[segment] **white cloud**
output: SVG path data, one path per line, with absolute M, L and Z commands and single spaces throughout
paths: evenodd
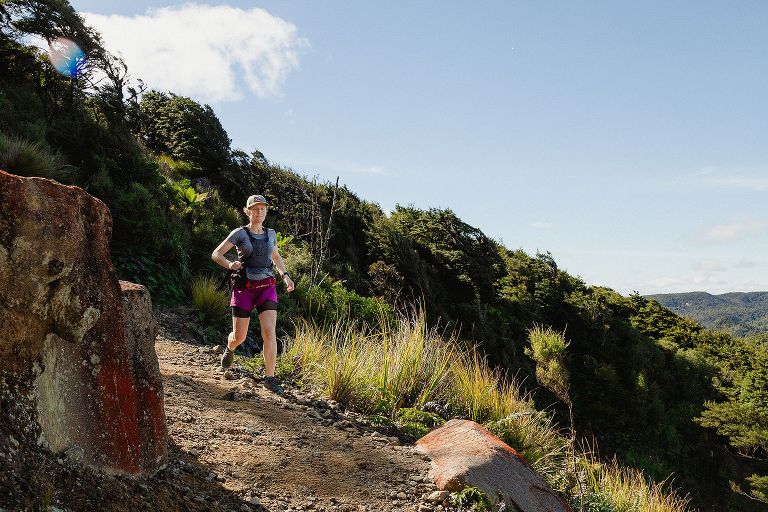
M 143 80 L 149 87 L 195 97 L 204 101 L 231 101 L 242 98 L 245 86 L 260 97 L 279 95 L 281 86 L 290 72 L 299 67 L 299 54 L 310 45 L 306 40 L 298 36 L 295 26 L 259 8 L 245 9 L 189 3 L 183 5 L 152 9 L 143 15 L 127 16 L 83 13 L 85 20 L 102 34 L 107 49 L 124 58 L 132 76 Z
M 702 260 L 695 262 L 692 266 L 694 270 L 707 273 L 714 272 L 722 272 L 726 270 L 726 266 L 723 262 L 715 260 Z
M 345 160 L 328 160 L 320 158 L 316 159 L 295 159 L 289 158 L 283 160 L 287 161 L 289 166 L 301 171 L 302 172 L 313 172 L 317 170 L 324 171 L 329 175 L 333 175 L 337 173 L 356 174 L 392 175 L 392 173 L 388 168 L 382 165 L 375 165 L 367 164 Z
M 712 186 L 723 188 L 729 188 L 744 189 L 756 191 L 763 191 L 768 190 L 768 177 L 761 175 L 752 175 L 733 172 L 729 173 L 721 171 L 715 167 L 708 167 L 701 170 L 695 174 L 697 181 Z
M 707 290 L 711 293 L 719 293 L 722 288 L 727 284 L 727 282 L 707 272 L 703 272 L 692 276 L 676 277 L 666 276 L 650 279 L 642 283 L 643 294 L 664 293 L 679 293 L 683 292 Z
M 656 290 L 662 290 L 667 289 L 673 287 L 677 287 L 685 283 L 685 280 L 677 277 L 662 276 L 657 278 L 651 279 L 644 284 L 654 290 L 654 291 L 650 293 L 656 293 Z
M 734 268 L 740 268 L 745 269 L 754 268 L 758 265 L 757 261 L 752 260 L 747 258 L 741 258 L 739 261 L 734 264 Z
M 723 285 L 727 283 L 708 272 L 704 272 L 693 276 L 691 282 L 695 285 Z
M 530 225 L 535 228 L 540 229 L 552 229 L 556 226 L 554 224 L 549 222 L 543 221 L 535 221 L 530 224 Z
M 732 241 L 746 235 L 761 233 L 768 229 L 768 222 L 764 220 L 754 219 L 748 219 L 728 224 L 716 225 L 699 234 L 697 238 L 701 241 L 712 242 L 721 242 Z

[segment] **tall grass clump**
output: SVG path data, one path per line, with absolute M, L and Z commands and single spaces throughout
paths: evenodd
M 489 430 L 503 441 L 521 454 L 532 466 L 553 488 L 563 491 L 567 491 L 568 487 L 566 476 L 570 443 L 568 439 L 560 433 L 559 429 L 553 423 L 552 415 L 544 412 L 531 409 L 510 414 L 504 418 L 486 423 Z
M 201 323 L 206 326 L 212 326 L 219 323 L 227 312 L 229 305 L 226 294 L 218 290 L 216 280 L 213 276 L 207 275 L 198 275 L 192 279 L 191 285 L 192 301 Z
M 330 326 L 322 327 L 313 322 L 303 321 L 297 324 L 293 338 L 288 341 L 286 350 L 280 358 L 288 363 L 281 366 L 293 369 L 294 373 L 293 377 L 298 378 L 303 384 L 320 389 L 331 399 L 365 410 L 372 393 L 372 380 L 370 376 L 370 367 L 374 364 L 371 358 L 372 347 L 365 333 L 351 324 L 338 321 Z
M 514 414 L 532 410 L 530 403 L 524 399 L 518 385 L 514 380 L 503 376 L 500 370 L 490 368 L 486 358 L 479 353 L 476 346 L 457 355 L 452 365 L 452 378 L 449 402 L 451 409 L 457 413 L 475 421 L 481 423 L 491 420 L 499 420 Z
M 675 491 L 666 488 L 665 482 L 653 482 L 648 479 L 641 470 L 621 466 L 615 461 L 608 464 L 601 464 L 587 458 L 584 465 L 584 473 L 588 486 L 581 510 L 585 511 L 634 512 L 688 512 L 689 499 L 678 495 Z
M 517 384 L 489 367 L 486 360 L 475 350 L 462 350 L 457 339 L 443 336 L 436 328 L 428 328 L 424 311 L 418 311 L 409 316 L 402 316 L 392 321 L 381 321 L 376 331 L 342 321 L 322 327 L 315 323 L 304 321 L 296 325 L 296 333 L 282 357 L 290 359 L 299 377 L 316 387 L 323 387 L 332 398 L 345 402 L 356 402 L 365 412 L 385 414 L 394 417 L 400 409 L 422 406 L 431 401 L 448 405 L 452 413 L 478 421 L 497 420 L 519 411 L 531 409 L 528 401 L 522 398 Z
M 76 168 L 65 164 L 62 158 L 58 153 L 50 151 L 43 143 L 30 141 L 18 137 L 10 136 L 0 132 L 0 169 L 22 176 L 35 176 L 53 179 L 63 183 L 74 183 L 76 176 Z
M 425 312 L 415 312 L 411 317 L 403 316 L 388 325 L 379 335 L 380 343 L 371 370 L 383 404 L 391 413 L 402 407 L 421 406 L 431 400 L 441 401 L 447 397 L 447 386 L 450 381 L 450 369 L 457 356 L 454 340 L 442 338 L 436 330 L 427 327 Z

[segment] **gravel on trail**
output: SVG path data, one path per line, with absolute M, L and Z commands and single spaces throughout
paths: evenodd
M 436 488 L 427 476 L 430 465 L 389 432 L 377 431 L 365 418 L 311 392 L 304 393 L 287 383 L 283 397 L 264 389 L 262 377 L 251 375 L 236 363 L 228 372 L 222 372 L 219 361 L 221 347 L 203 345 L 186 328 L 190 317 L 171 311 L 157 312 L 160 332 L 155 343 L 164 384 L 165 406 L 170 439 L 168 464 L 155 475 L 146 477 L 110 476 L 83 466 L 75 459 L 52 454 L 35 446 L 16 446 L 4 435 L 0 445 L 0 512 L 13 510 L 134 512 L 138 510 L 169 511 L 376 511 L 439 512 L 452 509 L 443 493 L 435 494 Z

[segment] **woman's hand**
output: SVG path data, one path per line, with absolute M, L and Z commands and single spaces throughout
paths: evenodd
M 228 268 L 231 270 L 239 270 L 242 266 L 242 262 L 238 260 L 239 261 L 234 261 L 229 264 Z
M 291 278 L 287 275 L 284 275 L 283 278 L 287 288 L 287 292 L 289 293 L 293 291 L 295 287 L 294 283 Z

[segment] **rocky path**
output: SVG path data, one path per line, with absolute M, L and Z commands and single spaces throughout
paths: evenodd
M 225 375 L 219 367 L 217 352 L 214 347 L 198 346 L 176 339 L 161 319 L 161 327 L 156 346 L 164 383 L 165 405 L 170 437 L 176 448 L 176 456 L 182 461 L 206 468 L 208 481 L 218 483 L 230 493 L 242 497 L 242 511 L 254 509 L 259 504 L 269 510 L 289 511 L 293 510 L 372 511 L 398 510 L 427 512 L 444 510 L 442 505 L 426 502 L 427 498 L 435 489 L 427 477 L 429 463 L 422 460 L 396 438 L 376 431 L 359 415 L 343 412 L 338 405 L 287 387 L 287 394 L 279 397 L 263 388 L 261 380 L 237 368 Z M 192 491 L 191 502 L 197 498 Z
M 168 462 L 155 476 L 139 478 L 105 474 L 86 467 L 68 454 L 54 455 L 36 446 L 19 445 L 12 436 L 0 438 L 0 511 L 35 511 L 54 512 L 219 511 L 223 512 L 378 511 L 443 512 L 449 507 L 444 492 L 437 492 L 427 477 L 429 466 L 396 438 L 375 430 L 361 416 L 344 412 L 338 405 L 287 386 L 287 395 L 279 397 L 264 389 L 261 380 L 236 367 L 227 378 L 220 368 L 215 348 L 199 344 L 194 337 L 185 335 L 188 319 L 175 313 L 158 313 L 160 332 L 155 344 L 164 385 L 165 405 L 170 440 Z

